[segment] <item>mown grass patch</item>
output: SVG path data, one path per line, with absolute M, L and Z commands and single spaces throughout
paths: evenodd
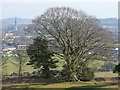
M 106 83 L 102 84 L 95 84 L 91 81 L 87 82 L 81 82 L 83 81 L 77 82 L 78 81 L 74 82 L 69 82 L 55 83 L 50 82 L 52 83 L 26 83 L 18 84 L 4 85 L 3 88 L 14 88 L 12 87 L 17 88 L 118 88 L 118 85 L 114 85 L 104 84 Z
M 105 77 L 103 78 L 110 77 L 118 77 L 118 74 L 117 73 L 113 73 L 112 71 L 110 72 L 97 72 L 95 73 L 95 77 Z

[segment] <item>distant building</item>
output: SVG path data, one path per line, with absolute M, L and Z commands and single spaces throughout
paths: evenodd
M 6 33 L 5 36 L 8 37 L 13 37 L 15 35 L 12 33 Z
M 2 51 L 15 51 L 16 49 L 16 47 L 12 47 L 14 46 L 10 47 L 3 47 Z
M 28 46 L 26 45 L 17 45 L 17 50 L 26 50 Z
M 28 38 L 33 38 L 35 36 L 25 36 Z

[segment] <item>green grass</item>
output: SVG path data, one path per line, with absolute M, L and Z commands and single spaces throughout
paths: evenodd
M 104 65 L 105 61 L 99 60 L 91 60 L 89 64 L 89 67 L 92 68 L 98 69 L 101 68 L 102 65 Z
M 5 68 L 2 68 L 3 73 L 7 75 L 9 75 L 14 72 L 17 73 L 18 71 L 18 65 L 16 65 L 17 63 L 16 62 L 16 58 L 14 57 L 8 57 L 7 64 L 6 63 Z M 31 66 L 33 65 L 26 65 L 29 61 L 30 60 L 26 59 L 28 61 L 24 64 L 23 71 L 23 72 L 27 72 L 32 73 L 34 71 L 38 71 Z M 62 65 L 63 66 L 65 62 L 64 60 L 59 58 L 59 57 L 54 56 L 53 58 L 58 60 L 60 62 L 58 63 L 57 64 L 58 67 L 54 69 L 57 70 L 62 70 L 63 69 Z M 12 64 L 12 62 L 13 62 L 13 63 Z M 14 63 L 16 64 L 13 64 Z
M 108 77 L 118 77 L 118 74 L 117 73 L 109 72 L 96 72 L 95 75 L 95 77 L 105 77 L 103 78 Z
M 8 75 L 14 72 L 17 73 L 17 71 L 18 69 L 17 70 L 18 66 L 11 63 L 12 62 L 16 63 L 14 62 L 16 62 L 16 58 L 14 57 L 9 57 L 6 65 L 6 68 L 3 68 L 3 73 Z M 97 69 L 101 67 L 104 63 L 104 61 L 99 61 L 101 60 L 97 61 L 99 60 L 92 60 L 94 61 L 91 60 L 90 64 L 89 62 L 89 67 L 92 68 L 96 68 Z M 54 70 L 58 70 L 60 71 L 64 68 L 62 67 L 65 63 L 65 61 L 64 60 L 59 58 L 60 57 L 54 56 L 53 58 L 58 60 L 60 62 L 58 63 L 57 64 L 58 67 Z M 27 72 L 32 73 L 30 72 L 36 71 L 36 69 L 32 69 L 34 68 L 30 65 L 24 65 L 23 72 Z M 28 59 L 26 60 L 28 61 Z M 27 63 L 28 63 L 29 62 L 27 62 Z
M 59 83 L 51 84 L 38 87 L 40 86 L 38 84 L 37 88 L 65 88 L 76 87 L 74 86 L 78 87 L 76 86 L 81 86 L 94 85 L 92 82 L 85 82 L 87 83 L 80 81 L 82 82 L 73 82 L 75 83 L 71 82 L 67 82 Z M 34 86 L 29 86 L 32 87 Z
M 110 85 L 112 86 L 107 86 L 101 88 L 118 88 L 120 86 L 116 85 Z
M 81 82 L 75 81 L 77 82 L 68 82 L 54 83 L 50 82 L 52 83 L 27 83 L 17 84 L 3 85 L 3 87 L 8 87 L 23 88 L 116 88 L 119 86 L 117 85 L 111 85 L 106 83 L 98 84 L 100 83 L 96 84 L 93 84 L 95 83 L 91 81 L 87 82 L 85 82 L 79 81 Z
M 15 86 L 16 85 L 16 87 L 19 87 L 23 86 L 21 87 L 35 88 L 68 88 L 73 87 L 77 86 L 75 87 L 79 86 L 83 86 L 94 85 L 94 83 L 90 82 L 85 82 L 79 81 L 81 82 L 69 82 L 55 83 L 50 82 L 52 83 L 33 83 L 27 84 L 29 83 L 16 84 L 4 85 L 2 86 L 4 87 Z
M 2 71 L 4 74 L 9 75 L 14 72 L 17 73 L 18 72 L 18 64 L 17 65 L 16 58 L 15 57 L 10 57 L 8 58 L 7 63 L 4 68 L 2 68 Z M 30 73 L 36 70 L 33 69 L 33 67 L 29 65 L 26 65 L 28 62 L 25 63 L 23 67 L 23 72 L 30 72 Z M 12 63 L 12 62 L 14 62 Z M 13 63 L 15 63 L 13 64 Z

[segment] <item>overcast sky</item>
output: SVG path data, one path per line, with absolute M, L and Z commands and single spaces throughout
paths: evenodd
M 44 12 L 45 12 L 46 9 L 52 7 L 62 7 L 62 6 L 66 7 L 70 7 L 78 10 L 82 10 L 86 12 L 87 14 L 95 16 L 98 18 L 105 18 L 114 17 L 118 17 L 118 2 L 112 2 L 114 1 L 108 2 L 103 2 L 105 1 L 99 2 L 76 2 L 78 1 L 70 2 L 63 2 L 65 1 L 59 2 L 37 2 L 33 1 L 35 2 L 15 2 L 17 3 L 13 2 L 2 2 L 1 4 L 2 8 L 1 6 L 2 14 L 2 18 L 11 18 L 15 17 L 16 14 L 17 17 L 24 18 L 31 18 L 29 19 L 35 18 L 35 17 L 40 15 Z

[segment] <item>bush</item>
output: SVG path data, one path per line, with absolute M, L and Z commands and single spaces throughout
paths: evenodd
M 114 70 L 113 73 L 118 73 L 120 76 L 120 63 L 117 65 L 116 65 Z
M 52 76 L 60 76 L 60 71 L 56 70 L 52 70 L 51 72 Z
M 92 69 L 88 68 L 85 64 L 79 68 L 77 68 L 79 69 L 75 71 L 77 72 L 76 78 L 77 76 L 76 81 L 77 79 L 83 81 L 88 81 L 93 80 L 94 76 L 94 71 L 93 73 Z M 61 76 L 64 77 L 66 81 L 75 81 L 75 79 L 71 78 L 70 74 L 71 76 L 71 72 L 69 72 L 65 67 L 61 72 Z
M 35 75 L 39 75 L 39 72 L 37 71 L 33 71 L 32 74 Z
M 26 76 L 30 76 L 30 74 L 31 73 L 27 72 L 22 73 Z
M 77 77 L 82 81 L 89 81 L 93 80 L 94 76 L 94 72 L 89 68 L 84 68 L 83 73 L 82 71 L 80 75 L 79 73 Z
M 13 74 L 12 72 L 10 76 L 17 76 L 18 74 L 13 72 Z
M 61 80 L 70 81 L 71 81 L 70 74 L 72 73 L 70 72 L 65 68 L 60 72 Z
M 100 81 L 105 81 L 105 78 L 101 77 L 97 78 L 96 78 L 93 80 Z

